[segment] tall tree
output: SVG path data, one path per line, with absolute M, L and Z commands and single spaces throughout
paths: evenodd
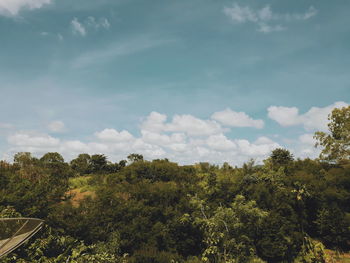
M 139 161 L 143 161 L 144 160 L 143 155 L 134 153 L 133 153 L 129 155 L 128 154 L 127 158 L 131 163 Z
M 324 147 L 320 155 L 320 159 L 331 161 L 349 160 L 350 156 L 350 106 L 346 107 L 340 108 L 335 108 L 329 116 L 328 119 L 330 121 L 328 124 L 329 133 L 319 131 L 315 133 L 314 138 L 318 141 L 315 145 L 316 147 L 320 145 Z
M 70 163 L 72 169 L 80 175 L 86 174 L 90 173 L 91 160 L 91 156 L 89 154 L 85 153 L 83 154 L 79 154 L 77 158 L 73 159 Z
M 102 173 L 106 172 L 107 164 L 107 157 L 103 154 L 94 154 L 96 155 L 92 155 L 91 158 L 90 163 L 91 161 L 91 171 L 94 173 Z
M 275 148 L 277 149 L 273 150 L 270 156 L 273 166 L 284 166 L 289 164 L 294 159 L 292 154 L 289 151 L 289 150 L 281 148 Z

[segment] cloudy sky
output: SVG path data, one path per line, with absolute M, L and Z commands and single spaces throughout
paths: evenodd
M 313 132 L 327 129 L 327 116 L 334 107 L 346 106 L 350 101 L 350 16 L 350 0 L 313 0 L 307 1 L 267 0 L 223 1 L 205 0 L 0 0 L 0 159 L 12 160 L 14 152 L 29 151 L 37 156 L 54 151 L 60 152 L 67 161 L 81 153 L 105 153 L 111 161 L 124 160 L 129 153 L 142 153 L 147 159 L 168 158 L 183 164 L 204 161 L 216 163 L 228 162 L 236 166 L 252 158 L 261 161 L 276 147 L 285 147 L 301 158 L 317 156 L 318 150 L 313 147 Z

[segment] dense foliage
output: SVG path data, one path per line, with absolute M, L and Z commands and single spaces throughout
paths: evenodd
M 324 247 L 347 252 L 350 248 L 350 162 L 348 156 L 348 146 L 339 145 L 341 139 L 349 145 L 348 136 L 338 130 L 338 126 L 334 126 L 333 138 L 338 139 L 336 149 L 343 146 L 342 155 L 338 158 L 330 146 L 323 152 L 332 160 L 315 159 L 295 160 L 287 149 L 275 149 L 262 165 L 256 165 L 251 161 L 238 168 L 225 164 L 220 166 L 203 163 L 181 166 L 166 159 L 147 161 L 139 154 L 130 154 L 127 161 L 123 160 L 117 163 L 110 163 L 104 155 L 82 154 L 67 164 L 59 153 L 47 153 L 39 159 L 28 153 L 15 154 L 13 163 L 0 162 L 0 217 L 25 216 L 43 218 L 46 223 L 45 228 L 36 234 L 35 238 L 0 261 L 6 262 L 109 262 L 152 263 L 186 262 L 191 263 L 208 262 L 212 263 L 279 262 L 325 262 Z M 331 145 L 325 136 L 318 135 L 322 143 Z

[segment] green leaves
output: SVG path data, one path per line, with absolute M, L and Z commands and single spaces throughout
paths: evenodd
M 329 133 L 322 132 L 320 131 L 315 133 L 314 137 L 317 141 L 316 146 L 324 146 L 320 155 L 320 158 L 324 160 L 333 161 L 349 160 L 350 156 L 350 106 L 339 109 L 335 108 L 329 116 L 329 122 L 328 126 L 329 130 Z
M 204 201 L 193 196 L 191 203 L 197 210 L 193 215 L 193 224 L 200 226 L 204 234 L 204 243 L 207 245 L 202 254 L 202 258 L 203 262 L 247 262 L 256 255 L 256 249 L 254 243 L 263 218 L 267 217 L 268 213 L 258 208 L 255 201 L 247 201 L 243 195 L 237 195 L 232 203 L 229 207 L 224 207 L 220 206 L 213 211 L 208 210 L 208 206 L 206 206 Z M 189 221 L 189 215 L 185 214 L 182 219 L 184 221 Z

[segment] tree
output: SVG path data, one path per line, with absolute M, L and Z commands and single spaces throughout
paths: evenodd
M 275 148 L 277 149 L 273 150 L 270 156 L 272 163 L 272 165 L 276 167 L 281 166 L 285 166 L 287 165 L 294 160 L 293 156 L 287 149 L 279 148 Z
M 50 152 L 48 153 L 47 153 L 40 158 L 40 162 L 41 162 L 46 165 L 61 163 L 64 163 L 64 159 L 59 153 L 55 152 Z
M 36 158 L 32 157 L 32 156 L 30 152 L 19 152 L 14 155 L 14 164 L 16 164 L 21 168 L 27 167 L 34 164 L 37 160 Z
M 103 154 L 96 154 L 91 156 L 91 171 L 94 173 L 102 173 L 106 171 L 107 166 L 108 162 L 107 161 L 107 157 Z
M 131 163 L 139 161 L 143 161 L 143 155 L 134 153 L 132 155 L 131 153 L 128 157 L 127 155 L 127 158 Z
M 78 173 L 80 175 L 86 174 L 90 173 L 91 157 L 89 154 L 83 153 L 85 154 L 79 154 L 77 158 L 73 159 L 70 163 L 72 169 Z
M 329 133 L 319 131 L 315 133 L 314 137 L 317 141 L 314 147 L 321 146 L 325 147 L 320 154 L 320 159 L 331 161 L 335 161 L 346 160 L 350 158 L 350 106 L 346 107 L 340 108 L 335 108 L 332 112 L 328 117 L 329 122 L 328 125 Z
M 205 208 L 208 208 L 203 201 L 195 197 L 191 199 L 190 203 L 195 207 L 197 211 L 192 216 L 193 223 L 200 226 L 203 232 L 205 248 L 202 254 L 202 262 L 214 262 L 241 263 L 252 262 L 256 257 L 256 251 L 255 244 L 259 230 L 264 219 L 268 216 L 268 212 L 258 208 L 255 201 L 247 201 L 245 197 L 241 195 L 237 195 L 229 207 L 219 206 L 212 215 L 206 214 Z M 184 214 L 181 222 L 185 222 L 192 219 L 189 214 Z

